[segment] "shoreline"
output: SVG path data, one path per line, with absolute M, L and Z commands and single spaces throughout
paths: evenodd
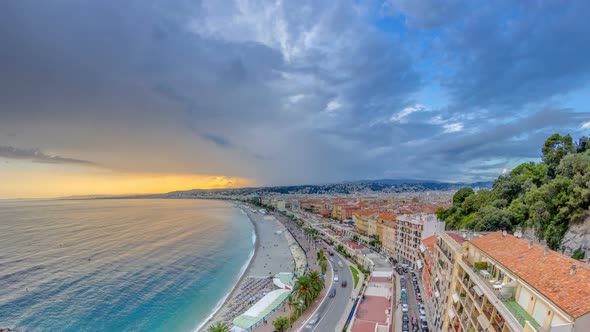
M 244 282 L 251 268 L 253 262 L 259 250 L 259 239 L 257 225 L 248 213 L 239 204 L 235 203 L 234 207 L 240 209 L 241 213 L 245 214 L 248 219 L 253 226 L 252 236 L 254 241 L 253 245 L 253 249 L 247 261 L 240 270 L 240 274 L 230 291 L 219 301 L 209 316 L 192 331 L 195 332 L 204 331 L 204 328 L 213 321 L 228 302 L 234 296 L 236 291 Z
M 240 209 L 242 214 L 243 212 L 253 226 L 254 248 L 247 262 L 242 267 L 240 276 L 234 284 L 230 291 L 218 303 L 215 308 L 205 321 L 200 324 L 193 332 L 205 331 L 204 329 L 217 317 L 222 310 L 234 296 L 239 287 L 243 285 L 245 280 L 249 273 L 253 262 L 259 251 L 259 246 L 260 242 L 257 225 L 248 212 L 244 210 L 242 206 L 235 202 L 234 203 L 234 207 Z
M 222 304 L 205 323 L 201 325 L 195 332 L 204 331 L 212 324 L 216 322 L 225 322 L 232 326 L 234 318 L 242 314 L 252 306 L 260 298 L 266 293 L 276 289 L 272 278 L 279 272 L 293 272 L 295 267 L 295 259 L 287 242 L 284 227 L 273 215 L 263 215 L 259 213 L 257 208 L 248 204 L 234 202 L 235 206 L 241 210 L 248 218 L 254 228 L 255 239 L 254 253 L 244 272 L 234 285 L 232 289 L 224 299 Z

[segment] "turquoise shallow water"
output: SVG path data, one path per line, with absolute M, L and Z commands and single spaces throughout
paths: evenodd
M 215 201 L 181 200 L 105 200 L 51 201 L 0 201 L 0 327 L 21 328 L 27 331 L 194 331 L 212 312 L 233 286 L 253 251 L 253 227 L 244 214 L 230 203 Z

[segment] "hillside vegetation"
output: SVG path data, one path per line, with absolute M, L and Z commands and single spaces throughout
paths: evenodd
M 570 135 L 554 134 L 546 140 L 542 148 L 542 162 L 538 163 L 531 162 L 519 165 L 506 175 L 499 176 L 493 185 L 492 190 L 482 190 L 475 192 L 469 187 L 458 190 L 453 198 L 453 206 L 448 209 L 440 209 L 437 213 L 440 219 L 447 221 L 447 229 L 470 229 L 478 231 L 513 230 L 517 227 L 527 227 L 533 229 L 538 238 L 545 241 L 550 248 L 558 250 L 570 224 L 582 221 L 590 203 L 590 139 L 584 136 L 575 143 Z

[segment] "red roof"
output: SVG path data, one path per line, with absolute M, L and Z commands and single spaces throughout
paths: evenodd
M 546 256 L 542 247 L 535 245 L 530 249 L 528 241 L 510 235 L 502 236 L 501 232 L 495 232 L 469 241 L 476 247 L 480 249 L 517 275 L 528 284 L 546 297 L 574 318 L 577 318 L 590 313 L 590 268 L 576 260 L 551 250 Z M 570 271 L 574 264 L 577 271 L 572 275 Z

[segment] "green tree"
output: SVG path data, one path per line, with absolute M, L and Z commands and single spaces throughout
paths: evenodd
M 222 322 L 218 322 L 208 327 L 207 332 L 228 332 L 230 331 L 230 327 L 226 324 Z
M 309 275 L 309 277 L 312 283 L 312 286 L 314 290 L 314 297 L 316 297 L 321 291 L 324 287 L 325 286 L 324 281 L 321 275 L 318 271 L 312 271 Z
M 507 230 L 512 230 L 511 218 L 507 211 L 500 209 L 496 207 L 491 206 L 482 208 L 478 213 L 478 220 L 475 226 L 475 231 L 484 231 Z
M 539 188 L 535 188 L 528 193 L 525 200 L 529 210 L 529 218 L 528 223 L 535 231 L 538 237 L 546 240 L 549 247 L 554 250 L 558 249 L 569 225 L 569 220 L 572 214 L 572 209 L 569 205 L 570 201 L 572 183 L 571 179 L 561 176 L 557 177 Z
M 328 265 L 327 260 L 325 256 L 322 256 L 318 262 L 318 264 L 320 267 L 322 274 L 324 274 L 328 271 L 327 270 Z
M 522 190 L 522 185 L 520 181 L 516 177 L 509 175 L 505 176 L 499 176 L 497 180 L 493 183 L 493 189 L 495 196 L 499 199 L 504 199 L 509 203 L 519 195 Z
M 579 260 L 586 258 L 585 257 L 585 252 L 581 247 L 577 249 L 573 252 L 572 258 Z
M 321 250 L 318 250 L 317 255 L 317 259 L 320 260 L 321 258 L 321 256 L 322 258 L 324 254 L 323 249 L 319 249 Z
M 310 304 L 314 297 L 314 288 L 311 280 L 308 275 L 303 275 L 298 277 L 294 288 L 294 291 L 298 299 L 304 303 L 306 307 Z
M 547 175 L 550 179 L 554 178 L 556 169 L 560 162 L 562 158 L 569 153 L 573 152 L 575 148 L 573 142 L 572 138 L 569 134 L 564 136 L 556 133 L 550 137 L 546 140 L 542 148 L 542 158 L 547 166 Z
M 273 325 L 278 331 L 283 332 L 289 327 L 290 323 L 290 321 L 288 317 L 284 316 L 281 316 L 279 317 L 273 321 Z
M 460 189 L 453 195 L 453 205 L 455 206 L 459 206 L 463 203 L 466 198 L 474 194 L 474 190 L 469 187 L 465 187 Z
M 527 182 L 531 183 L 539 187 L 544 183 L 547 172 L 547 165 L 544 163 L 538 163 L 530 162 L 521 164 L 512 170 L 510 174 L 514 178 L 518 179 L 522 186 L 526 188 L 530 188 L 530 185 L 527 185 Z
M 577 153 L 582 153 L 590 149 L 590 138 L 586 136 L 582 136 L 576 143 L 576 149 Z
M 475 194 L 467 197 L 461 206 L 465 213 L 467 214 L 478 211 L 485 206 L 494 198 L 493 193 L 489 190 L 480 190 Z
M 570 220 L 573 222 L 581 221 L 584 217 L 584 210 L 590 206 L 590 150 L 583 153 L 571 154 L 563 158 L 557 169 L 557 175 L 572 179 L 572 193 L 569 197 L 568 207 L 571 211 L 570 216 Z
M 528 209 L 522 198 L 513 200 L 508 208 L 508 211 L 511 218 L 511 222 L 513 226 L 520 225 L 524 224 L 528 219 Z

